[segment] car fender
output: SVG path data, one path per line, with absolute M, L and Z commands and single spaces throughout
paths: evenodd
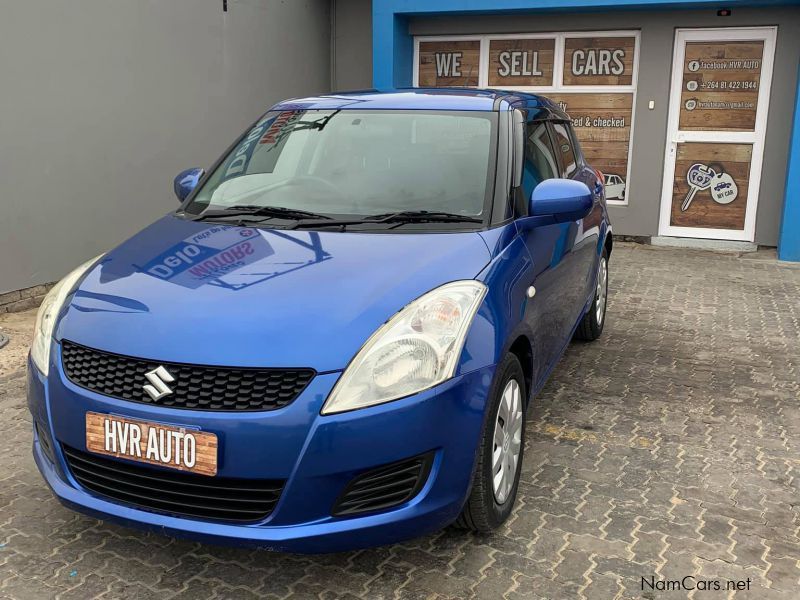
M 468 331 L 457 372 L 463 373 L 498 364 L 509 350 L 514 341 L 524 335 L 529 341 L 535 359 L 536 349 L 530 328 L 524 318 L 528 301 L 527 290 L 534 276 L 533 262 L 527 249 L 519 236 L 514 236 L 504 248 L 495 254 L 494 258 L 476 278 L 487 285 L 488 291 Z

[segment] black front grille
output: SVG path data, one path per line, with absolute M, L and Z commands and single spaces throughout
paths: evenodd
M 337 501 L 332 512 L 333 516 L 340 516 L 386 509 L 406 502 L 414 497 L 421 490 L 428 478 L 434 454 L 430 453 L 367 471 L 350 482 Z
M 188 473 L 151 468 L 87 453 L 62 445 L 66 461 L 72 474 L 81 486 L 92 492 L 121 502 L 156 511 L 215 520 L 250 522 L 261 521 L 271 514 L 280 496 L 285 480 L 257 480 L 202 476 Z
M 66 375 L 74 384 L 101 394 L 126 400 L 176 408 L 223 411 L 268 411 L 283 407 L 295 400 L 316 374 L 312 369 L 265 369 L 204 366 L 155 361 L 129 357 L 88 348 L 65 340 L 62 344 L 62 360 Z M 143 389 L 149 382 L 145 375 L 160 366 L 165 368 L 175 380 L 168 384 L 173 393 L 154 400 Z

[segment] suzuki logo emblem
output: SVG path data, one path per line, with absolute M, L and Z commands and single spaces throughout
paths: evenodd
M 150 383 L 143 386 L 144 391 L 154 400 L 157 400 L 174 392 L 167 384 L 175 381 L 175 378 L 161 365 L 156 368 L 146 373 L 145 376 Z

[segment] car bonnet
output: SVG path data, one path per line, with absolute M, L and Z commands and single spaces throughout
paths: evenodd
M 343 369 L 371 334 L 401 308 L 424 293 L 450 281 L 474 278 L 489 261 L 487 246 L 478 233 L 360 233 L 266 229 L 187 221 L 169 214 L 107 254 L 84 278 L 70 299 L 57 326 L 55 337 L 109 352 L 162 361 L 228 366 L 311 367 L 320 372 Z

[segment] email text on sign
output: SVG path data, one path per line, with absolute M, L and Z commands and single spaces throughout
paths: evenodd
M 147 459 L 166 464 L 172 462 L 176 465 L 191 468 L 196 465 L 196 438 L 191 432 L 167 430 L 156 426 L 148 426 L 145 439 L 140 424 L 128 422 L 119 422 L 106 419 L 104 423 L 104 447 L 107 452 L 115 453 Z M 145 440 L 145 449 L 141 447 Z

